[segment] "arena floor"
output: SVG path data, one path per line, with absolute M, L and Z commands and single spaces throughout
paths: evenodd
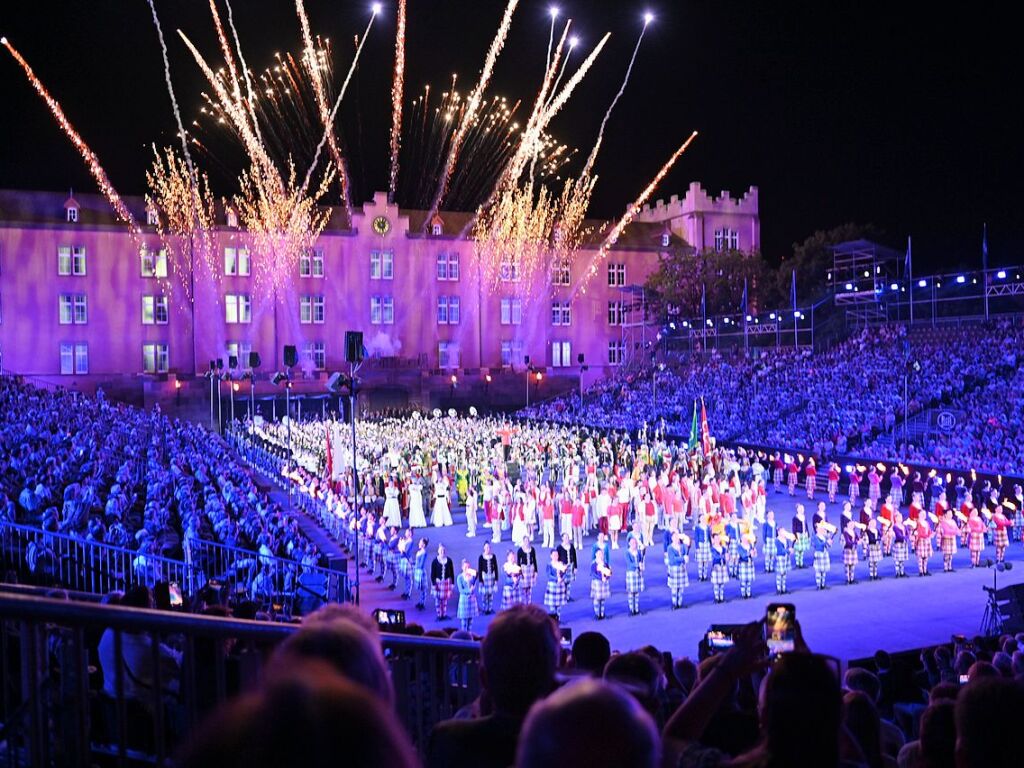
M 778 599 L 793 603 L 811 649 L 848 661 L 869 656 L 881 648 L 894 652 L 949 641 L 951 634 L 977 635 L 987 602 L 982 587 L 992 585 L 993 569 L 971 569 L 966 548 L 956 553 L 954 573 L 943 573 L 941 555 L 937 552 L 930 561 L 931 577 L 918 578 L 916 559 L 907 561 L 908 578 L 895 580 L 891 558 L 882 559 L 879 582 L 868 582 L 866 562 L 857 563 L 858 583 L 846 586 L 838 539 L 834 545 L 828 591 L 820 592 L 814 589 L 813 569 L 790 569 L 788 580 L 789 596 L 776 597 L 774 575 L 762 573 L 763 561 L 758 561 L 752 599 L 741 599 L 735 579 L 726 586 L 727 603 L 713 604 L 710 582 L 697 582 L 695 562 L 689 563 L 690 587 L 686 590 L 684 610 L 671 610 L 660 543 L 646 558 L 646 591 L 641 595 L 641 616 L 629 617 L 626 603 L 623 550 L 612 551 L 612 595 L 606 606 L 607 620 L 595 621 L 589 596 L 590 536 L 580 556 L 581 577 L 572 587 L 573 600 L 562 609 L 562 625 L 572 628 L 574 634 L 594 629 L 608 636 L 614 649 L 631 649 L 648 643 L 675 653 L 696 656 L 698 644 L 710 625 L 741 623 L 762 618 L 767 604 Z M 428 528 L 415 534 L 429 537 L 431 554 L 442 541 L 457 565 L 465 557 L 474 565 L 491 530 L 479 527 L 475 538 L 466 537 L 465 516 L 461 509 L 453 511 L 454 527 Z M 440 624 L 436 619 L 432 597 L 423 611 L 375 581 L 363 570 L 361 574 L 361 605 L 366 608 L 405 608 L 408 620 L 432 628 L 458 625 L 456 618 Z M 1014 541 L 1006 554 L 1014 569 L 998 574 L 998 587 L 1024 582 L 1024 546 Z M 794 505 L 807 497 L 790 498 L 785 492 L 768 496 L 780 524 L 788 529 Z M 532 601 L 542 605 L 544 589 L 543 571 L 548 555 L 536 544 L 541 573 Z M 503 531 L 502 544 L 492 545 L 500 563 L 511 546 L 509 531 Z M 482 632 L 491 617 L 482 615 L 473 622 L 473 632 Z M 838 519 L 842 504 L 829 505 L 830 519 Z M 457 600 L 453 598 L 448 615 L 455 617 Z M 995 555 L 989 546 L 981 559 Z M 311 530 L 316 525 L 310 521 L 304 527 Z

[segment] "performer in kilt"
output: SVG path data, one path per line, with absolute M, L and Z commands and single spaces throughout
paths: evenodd
M 878 565 L 882 557 L 882 551 L 881 538 L 879 534 L 877 519 L 873 518 L 867 523 L 867 528 L 863 535 L 867 538 L 868 550 L 867 558 L 870 580 L 876 580 L 879 578 L 878 571 Z
M 781 528 L 774 543 L 774 552 L 765 551 L 765 557 L 773 557 L 775 564 L 776 592 L 781 595 L 788 592 L 786 581 L 790 563 L 790 555 L 789 546 L 794 537 L 787 531 Z
M 790 496 L 794 496 L 798 478 L 799 467 L 795 458 L 787 455 L 788 466 L 787 467 L 787 480 L 788 492 Z
M 724 592 L 725 586 L 729 579 L 728 568 L 728 556 L 727 549 L 722 545 L 720 534 L 713 532 L 711 547 L 711 579 L 715 604 L 725 602 Z
M 502 591 L 501 610 L 506 610 L 516 605 L 522 604 L 521 580 L 522 570 L 516 560 L 516 552 L 509 549 L 502 571 Z
M 892 526 L 893 538 L 893 559 L 896 578 L 906 578 L 905 565 L 909 557 L 909 536 L 901 513 L 897 510 L 894 514 L 894 521 Z
M 849 475 L 849 500 L 853 505 L 857 502 L 860 496 L 860 487 L 863 477 L 863 467 L 856 466 L 851 468 Z
M 1009 544 L 1009 533 L 1008 528 L 1011 526 L 1010 519 L 1006 517 L 1003 506 L 996 506 L 991 518 L 994 529 L 993 541 L 996 553 L 996 562 L 1003 562 L 1005 557 L 1005 552 Z
M 928 515 L 921 513 L 918 518 L 914 531 L 914 547 L 918 562 L 919 576 L 930 575 L 928 571 L 928 562 L 933 553 L 933 538 L 935 534 L 931 527 Z
M 797 504 L 795 515 L 792 520 L 792 533 L 794 537 L 793 551 L 796 569 L 802 569 L 805 567 L 805 555 L 808 551 L 810 547 L 810 538 L 804 508 L 802 504 Z
M 410 598 L 413 585 L 412 551 L 413 539 L 413 534 L 412 529 L 406 529 L 401 538 L 398 545 L 398 574 L 403 578 L 403 592 L 400 596 L 405 599 Z
M 639 542 L 637 538 L 630 538 L 626 556 L 626 586 L 629 614 L 635 616 L 640 614 L 639 601 L 639 595 L 644 589 L 643 564 L 643 553 L 639 547 Z
M 481 603 L 481 610 L 487 616 L 494 612 L 493 608 L 494 596 L 497 588 L 498 572 L 498 565 L 496 556 L 492 552 L 490 542 L 484 542 L 483 551 L 478 560 L 478 590 Z
M 693 541 L 695 548 L 695 556 L 697 567 L 698 580 L 702 582 L 707 581 L 711 559 L 711 532 L 706 515 L 701 515 L 694 529 Z
M 943 559 L 943 572 L 954 572 L 953 559 L 957 549 L 957 540 L 961 532 L 954 518 L 952 509 L 945 507 L 943 515 L 938 524 L 938 532 Z
M 857 550 L 859 539 L 857 524 L 852 519 L 847 521 L 842 533 L 843 551 L 843 562 L 847 584 L 853 584 L 856 582 L 855 577 L 855 568 L 858 561 L 858 555 Z
M 431 564 L 431 580 L 436 609 L 436 615 L 439 620 L 445 620 L 449 618 L 447 613 L 448 603 L 452 595 L 455 578 L 453 561 L 447 556 L 444 544 L 439 544 L 436 557 Z
M 424 609 L 427 596 L 427 582 L 426 566 L 428 539 L 422 537 L 418 543 L 413 563 L 413 589 L 418 593 L 418 601 L 416 605 L 417 609 Z
M 561 544 L 557 550 L 559 557 L 561 563 L 566 566 L 566 570 L 564 578 L 565 594 L 565 602 L 571 602 L 573 598 L 571 592 L 572 586 L 576 579 L 578 568 L 577 550 L 571 535 L 568 532 L 561 535 Z
M 601 549 L 596 549 L 591 568 L 591 586 L 590 591 L 595 618 L 602 621 L 605 617 L 605 604 L 610 596 L 610 581 L 612 573 L 605 560 L 605 552 Z
M 827 590 L 827 577 L 830 570 L 830 550 L 835 527 L 825 522 L 820 522 L 816 527 L 816 531 L 811 543 L 813 548 L 813 565 L 817 590 Z
M 768 573 L 773 572 L 775 559 L 774 554 L 776 550 L 775 544 L 778 533 L 774 513 L 771 509 L 766 512 L 765 522 L 762 525 L 762 550 L 764 554 L 764 572 Z
M 892 524 L 895 512 L 898 507 L 893 500 L 891 493 L 880 509 L 878 517 L 880 528 L 879 530 L 883 555 L 888 556 L 892 555 L 893 537 Z
M 728 542 L 728 569 L 730 577 L 734 578 L 738 577 L 739 546 L 740 535 L 740 529 L 735 517 L 731 515 L 724 529 Z
M 968 532 L 968 548 L 970 556 L 970 560 L 972 568 L 977 568 L 980 564 L 980 555 L 984 548 L 985 523 L 981 518 L 978 508 L 972 507 L 969 516 L 967 524 L 964 526 Z
M 737 569 L 741 598 L 748 599 L 752 597 L 752 586 L 755 574 L 755 553 L 752 534 L 743 534 L 738 545 L 738 560 Z
M 387 552 L 388 532 L 382 519 L 379 524 L 374 538 L 373 551 L 374 572 L 379 573 L 374 580 L 379 583 L 383 582 L 387 561 L 386 550 Z
M 814 459 L 809 457 L 805 467 L 805 485 L 808 499 L 813 500 L 816 489 L 816 479 L 817 471 Z
M 830 503 L 835 503 L 840 477 L 840 470 L 839 465 L 833 462 L 829 466 L 827 481 L 827 492 Z
M 398 566 L 399 556 L 398 547 L 400 539 L 397 527 L 391 527 L 387 545 L 386 553 L 387 565 L 387 571 L 391 576 L 391 582 L 387 588 L 392 591 L 396 589 L 398 577 Z
M 532 602 L 532 592 L 537 580 L 538 569 L 536 553 L 528 537 L 524 537 L 522 545 L 516 553 L 517 563 L 521 569 L 520 588 L 523 603 L 528 604 Z
M 671 601 L 673 610 L 683 607 L 683 600 L 684 590 L 688 583 L 686 568 L 688 557 L 683 545 L 683 534 L 675 530 L 672 535 L 672 542 L 666 550 L 667 582 L 671 597 Z
M 1012 516 L 1008 519 L 1012 519 L 1012 531 L 1013 539 L 1019 542 L 1024 541 L 1024 490 L 1020 484 L 1015 484 L 1013 488 L 1013 499 L 1009 502 L 1013 505 Z
M 566 586 L 565 582 L 568 566 L 560 561 L 558 549 L 550 551 L 550 561 L 546 568 L 547 579 L 544 598 L 544 605 L 548 612 L 558 618 L 562 607 L 566 601 Z
M 461 563 L 461 571 L 456 580 L 456 585 L 459 595 L 457 613 L 462 629 L 467 632 L 471 631 L 472 620 L 479 615 L 479 607 L 476 594 L 477 584 L 477 572 L 470 567 L 468 560 L 463 559 Z
M 774 492 L 777 493 L 781 492 L 781 488 L 783 477 L 784 463 L 780 454 L 777 450 L 773 457 L 773 484 Z

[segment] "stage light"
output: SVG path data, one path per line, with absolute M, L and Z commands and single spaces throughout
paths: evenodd
M 899 286 L 897 283 L 893 283 L 889 286 L 892 291 L 896 291 L 899 290 Z
M 1004 279 L 1006 278 L 1006 274 L 1005 270 L 1000 270 L 996 273 L 996 277 L 999 279 Z
M 707 324 L 709 327 L 713 326 L 713 322 L 711 319 L 707 319 Z
M 917 286 L 923 288 L 927 286 L 927 281 L 924 279 L 920 279 Z
M 829 272 L 827 274 L 827 280 L 830 281 L 832 280 L 832 274 L 833 273 Z
M 454 387 L 456 385 L 458 380 L 456 375 L 453 374 L 450 378 L 451 383 Z
M 802 317 L 801 312 L 797 311 L 794 312 L 794 316 L 796 319 L 800 319 Z
M 769 316 L 771 320 L 775 320 L 776 318 L 776 314 L 771 312 Z
M 672 330 L 676 330 L 676 325 L 674 322 L 670 322 L 669 325 L 670 329 Z
M 182 382 L 181 381 L 176 379 L 174 383 L 174 385 L 176 390 L 180 390 L 182 386 Z
M 870 277 L 870 272 L 869 270 L 865 270 L 863 274 L 863 275 L 865 278 Z
M 536 380 L 539 384 L 543 379 L 543 373 L 539 371 L 536 374 Z
M 752 320 L 752 316 L 750 315 L 746 315 L 746 320 L 747 322 L 751 322 Z
M 848 292 L 853 290 L 853 284 L 849 282 L 845 284 L 845 288 Z
M 232 386 L 234 392 L 238 392 L 240 388 L 240 387 L 239 383 L 235 382 L 234 382 Z
M 958 277 L 957 275 L 956 282 L 959 284 L 964 284 L 966 280 L 966 279 L 963 275 L 959 275 Z
M 941 281 L 936 281 L 936 287 L 941 289 L 942 285 Z
M 486 374 L 485 379 L 485 380 L 488 384 L 492 382 L 492 378 L 491 374 Z

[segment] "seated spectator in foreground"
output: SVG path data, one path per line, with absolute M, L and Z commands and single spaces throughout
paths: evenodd
M 633 698 L 612 685 L 591 678 L 571 682 L 533 706 L 523 726 L 516 757 L 516 768 L 596 768 L 600 766 L 628 766 L 632 768 L 657 768 L 660 762 L 660 739 L 652 719 Z
M 577 636 L 572 647 L 572 664 L 574 669 L 582 673 L 595 677 L 601 676 L 611 656 L 611 650 L 609 640 L 599 632 L 587 631 Z
M 476 719 L 448 720 L 435 726 L 430 736 L 426 763 L 432 768 L 506 768 L 515 761 L 517 741 L 522 723 L 532 705 L 555 688 L 555 672 L 560 650 L 559 638 L 554 622 L 538 605 L 515 606 L 498 614 L 490 624 L 482 642 L 480 675 L 483 703 L 481 711 L 490 713 Z
M 907 742 L 900 751 L 897 760 L 898 768 L 955 768 L 955 758 L 956 731 L 954 715 L 956 703 L 952 700 L 937 700 L 928 706 L 921 718 L 919 739 Z
M 184 749 L 180 763 L 185 768 L 276 768 L 295 764 L 307 768 L 411 768 L 418 764 L 408 738 L 395 717 L 380 699 L 364 687 L 338 676 L 330 666 L 321 662 L 301 662 L 275 676 L 261 691 L 238 699 L 204 724 Z
M 878 709 L 881 692 L 881 683 L 879 677 L 868 670 L 860 668 L 851 668 L 845 673 L 844 682 L 847 689 L 862 692 L 867 696 Z M 881 748 L 883 753 L 895 759 L 905 741 L 903 734 L 897 726 L 887 719 L 880 717 L 880 726 Z
M 661 696 L 664 686 L 664 677 L 656 663 L 646 654 L 641 651 L 633 651 L 612 656 L 605 667 L 603 675 L 605 681 L 615 685 L 635 698 L 640 704 L 656 721 L 661 719 Z
M 844 724 L 847 731 L 856 741 L 864 756 L 868 768 L 896 768 L 895 758 L 883 752 L 881 746 L 881 738 L 880 719 L 873 703 L 866 693 L 851 690 L 843 697 L 844 711 Z
M 1012 768 L 1021 764 L 1021 750 L 1016 734 L 1006 730 L 1024 721 L 1024 687 L 1017 683 L 994 676 L 988 676 L 970 680 L 957 698 L 955 712 L 956 740 L 956 768 Z

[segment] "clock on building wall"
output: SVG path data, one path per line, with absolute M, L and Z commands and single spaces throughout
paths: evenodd
M 372 222 L 372 227 L 375 233 L 382 236 L 389 232 L 391 225 L 389 219 L 384 216 L 376 216 Z

